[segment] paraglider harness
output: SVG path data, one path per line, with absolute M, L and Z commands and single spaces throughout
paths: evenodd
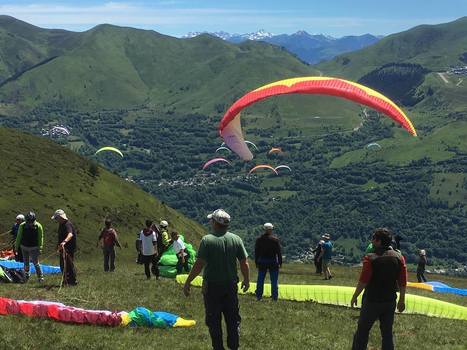
M 0 282 L 3 283 L 23 283 L 27 282 L 27 278 L 26 274 L 23 269 L 16 269 L 8 268 L 0 266 Z

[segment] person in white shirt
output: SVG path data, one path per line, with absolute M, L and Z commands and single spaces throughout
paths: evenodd
M 172 246 L 176 254 L 178 260 L 176 268 L 177 270 L 177 274 L 178 274 L 182 273 L 182 269 L 184 269 L 187 274 L 190 270 L 188 262 L 189 258 L 189 255 L 186 249 L 186 247 L 184 243 L 179 236 L 178 232 L 176 231 L 172 231 L 171 234 Z
M 146 220 L 146 227 L 140 232 L 138 244 L 139 248 L 142 258 L 142 262 L 144 263 L 145 273 L 148 280 L 151 278 L 151 273 L 156 276 L 156 279 L 159 279 L 159 271 L 158 266 L 156 262 L 157 253 L 157 238 L 156 234 L 152 228 L 152 220 Z

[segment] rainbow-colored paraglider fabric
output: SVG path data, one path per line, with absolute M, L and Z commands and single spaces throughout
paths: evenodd
M 416 288 L 427 290 L 434 292 L 443 293 L 457 294 L 455 295 L 467 296 L 467 289 L 455 288 L 438 281 L 432 281 L 423 283 L 408 282 L 406 286 Z
M 115 312 L 103 310 L 90 310 L 68 306 L 58 302 L 17 300 L 0 297 L 0 315 L 22 315 L 30 317 L 34 317 L 47 318 L 66 323 L 81 324 L 86 324 L 115 327 L 118 326 L 143 327 L 159 328 L 190 327 L 195 325 L 197 321 L 184 319 L 176 315 L 167 312 L 157 311 L 153 312 L 143 307 L 138 307 L 129 312 Z
M 297 301 L 310 301 L 318 303 L 351 307 L 350 302 L 355 289 L 354 287 L 345 286 L 323 285 L 279 285 L 279 299 Z M 417 295 L 406 294 L 406 308 L 404 313 L 411 314 L 420 314 L 435 317 L 454 319 L 467 320 L 467 307 L 430 298 Z M 271 296 L 269 283 L 264 285 L 264 297 Z M 187 275 L 177 275 L 177 282 L 183 284 L 187 280 Z M 202 286 L 202 278 L 198 276 L 191 284 L 194 286 Z M 255 294 L 256 284 L 250 282 L 250 288 L 246 293 L 251 294 Z M 359 306 L 361 303 L 362 294 L 358 299 Z M 239 293 L 241 293 L 239 285 Z

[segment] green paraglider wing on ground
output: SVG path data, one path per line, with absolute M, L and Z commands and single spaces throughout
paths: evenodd
M 297 301 L 311 301 L 324 304 L 329 304 L 350 307 L 350 303 L 355 287 L 327 285 L 279 285 L 279 299 Z M 430 298 L 411 294 L 406 294 L 406 309 L 403 313 L 416 314 L 421 314 L 436 317 L 454 319 L 467 320 L 467 307 Z M 202 278 L 199 276 L 192 281 L 192 286 L 202 286 Z M 267 297 L 271 296 L 269 283 L 264 285 L 264 296 Z M 256 283 L 250 283 L 250 287 L 246 294 L 255 294 Z M 181 284 L 186 281 L 187 275 L 177 275 L 177 282 Z M 361 305 L 361 294 L 358 300 L 358 304 Z
M 164 277 L 168 277 L 173 278 L 177 275 L 176 267 L 178 260 L 172 245 L 169 246 L 169 247 L 162 255 L 159 262 L 159 267 L 160 275 Z M 193 265 L 196 258 L 196 252 L 191 244 L 185 242 L 183 235 L 180 235 L 180 237 L 185 244 L 186 250 L 189 255 L 188 263 L 190 268 L 190 270 Z

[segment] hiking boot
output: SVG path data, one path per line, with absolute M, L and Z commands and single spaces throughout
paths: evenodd
M 38 281 L 39 283 L 43 283 L 44 282 L 44 278 L 45 277 L 42 276 L 38 277 Z

